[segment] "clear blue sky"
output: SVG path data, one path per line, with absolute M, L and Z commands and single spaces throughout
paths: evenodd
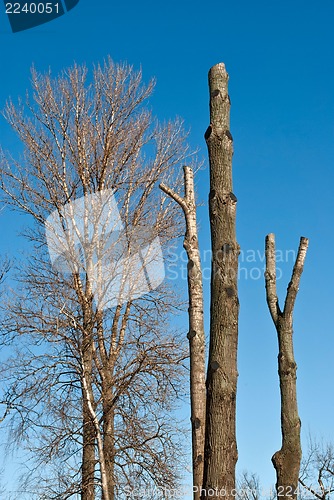
M 155 112 L 162 120 L 180 115 L 191 130 L 190 141 L 206 158 L 206 147 L 203 136 L 208 123 L 207 71 L 214 64 L 224 61 L 230 76 L 231 130 L 234 140 L 234 191 L 238 198 L 238 240 L 241 246 L 240 315 L 238 425 L 239 466 L 260 473 L 264 486 L 275 482 L 270 457 L 280 446 L 280 432 L 276 334 L 266 306 L 263 273 L 264 236 L 271 231 L 276 234 L 277 248 L 283 252 L 297 249 L 300 235 L 310 237 L 310 245 L 295 311 L 295 354 L 298 365 L 298 384 L 299 406 L 304 440 L 310 431 L 334 441 L 332 384 L 334 379 L 333 298 L 334 265 L 333 258 L 334 234 L 334 91 L 334 3 L 330 1 L 248 1 L 230 2 L 213 0 L 205 6 L 204 2 L 173 0 L 164 3 L 130 0 L 126 2 L 80 0 L 79 4 L 67 14 L 49 24 L 12 35 L 2 2 L 0 12 L 1 70 L 0 109 L 8 96 L 23 95 L 29 84 L 29 70 L 32 64 L 42 71 L 50 66 L 54 73 L 74 62 L 97 63 L 109 55 L 116 61 L 126 61 L 136 67 L 142 66 L 145 81 L 155 75 L 157 86 L 151 102 Z M 208 173 L 207 162 L 197 178 L 199 200 L 204 204 L 199 210 L 202 251 L 210 248 L 207 211 Z M 19 244 L 14 231 L 22 222 L 1 213 L 2 248 Z M 293 262 L 290 254 L 278 265 L 282 270 L 279 290 L 283 301 Z M 7 148 L 15 144 L 4 119 L 0 118 L 1 144 Z M 206 303 L 208 307 L 208 280 L 206 280 Z

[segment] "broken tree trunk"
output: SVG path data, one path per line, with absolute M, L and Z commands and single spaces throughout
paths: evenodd
M 211 68 L 209 74 L 210 106 L 210 124 L 205 134 L 209 154 L 210 172 L 210 185 L 209 204 L 211 231 L 212 259 L 210 320 L 210 341 L 207 380 L 207 397 L 205 455 L 203 489 L 201 498 L 220 498 L 224 496 L 225 500 L 235 498 L 235 470 L 237 459 L 236 424 L 237 360 L 238 334 L 238 319 L 239 305 L 237 287 L 239 246 L 236 240 L 236 198 L 232 190 L 232 168 L 233 140 L 229 130 L 230 100 L 228 94 L 228 76 L 224 64 L 220 63 Z
M 266 238 L 265 250 L 266 254 L 266 270 L 265 274 L 266 296 L 269 310 L 277 331 L 279 349 L 278 360 L 278 369 L 280 385 L 281 405 L 281 418 L 282 448 L 273 455 L 272 460 L 276 473 L 276 489 L 278 498 L 293 500 L 297 499 L 297 492 L 301 458 L 301 450 L 300 435 L 301 423 L 298 413 L 296 387 L 296 374 L 297 366 L 294 358 L 293 345 L 293 311 L 306 255 L 308 244 L 308 238 L 301 238 L 297 256 L 288 288 L 283 311 L 280 310 L 276 289 L 275 234 L 269 234 Z
M 204 449 L 206 397 L 205 382 L 205 344 L 202 277 L 201 265 L 198 241 L 196 215 L 196 207 L 194 189 L 193 172 L 191 168 L 184 166 L 184 175 L 185 194 L 184 199 L 164 184 L 159 185 L 162 190 L 181 206 L 185 216 L 186 224 L 186 231 L 184 245 L 188 258 L 188 284 L 189 306 L 189 331 L 188 335 L 190 350 L 190 386 L 191 408 L 192 438 L 193 472 L 193 484 L 194 500 L 199 500 L 203 479 Z

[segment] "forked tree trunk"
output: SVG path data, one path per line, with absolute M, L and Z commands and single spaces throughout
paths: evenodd
M 189 331 L 188 335 L 190 350 L 190 386 L 191 408 L 192 436 L 193 476 L 193 490 L 194 500 L 199 500 L 203 479 L 204 457 L 205 422 L 206 395 L 205 386 L 205 343 L 202 276 L 200 256 L 198 242 L 196 215 L 196 206 L 194 189 L 193 172 L 190 167 L 184 167 L 184 174 L 185 196 L 182 198 L 162 183 L 159 187 L 182 207 L 186 222 L 186 231 L 184 245 L 188 258 L 188 284 L 189 306 Z
M 269 234 L 266 238 L 266 270 L 265 275 L 267 303 L 277 331 L 279 348 L 278 361 L 278 369 L 280 385 L 281 405 L 281 418 L 282 448 L 273 455 L 272 460 L 276 473 L 276 489 L 278 498 L 293 500 L 297 498 L 298 479 L 300 470 L 301 454 L 300 432 L 301 424 L 298 412 L 296 386 L 296 373 L 297 367 L 294 356 L 293 345 L 293 310 L 306 255 L 308 244 L 308 238 L 301 238 L 297 256 L 288 288 L 283 311 L 280 310 L 276 289 L 275 239 L 273 234 Z
M 224 64 L 220 63 L 211 68 L 209 74 L 210 106 L 210 124 L 205 134 L 208 149 L 210 166 L 210 187 L 209 204 L 211 231 L 212 257 L 210 324 L 210 341 L 207 380 L 207 401 L 206 424 L 204 476 L 202 498 L 223 498 L 229 500 L 235 496 L 235 470 L 237 459 L 236 428 L 237 356 L 238 334 L 238 319 L 239 305 L 237 287 L 239 246 L 236 240 L 235 224 L 236 220 L 236 199 L 232 189 L 232 165 L 233 143 L 229 128 L 230 100 L 228 94 L 228 76 Z

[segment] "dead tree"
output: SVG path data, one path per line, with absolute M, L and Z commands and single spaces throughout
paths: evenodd
M 180 205 L 184 213 L 186 224 L 186 231 L 184 245 L 188 258 L 188 284 L 189 306 L 189 331 L 188 335 L 190 352 L 190 386 L 191 408 L 192 438 L 193 473 L 193 484 L 194 500 L 199 500 L 203 479 L 204 453 L 206 395 L 205 390 L 205 338 L 203 312 L 203 293 L 201 263 L 198 242 L 193 172 L 191 168 L 184 166 L 184 175 L 185 196 L 183 198 L 165 185 L 161 183 L 160 188 L 175 201 Z
M 265 248 L 266 258 L 266 268 L 265 277 L 267 301 L 270 313 L 277 331 L 279 349 L 278 360 L 278 369 L 280 385 L 281 405 L 281 418 L 282 448 L 273 455 L 272 460 L 276 473 L 276 486 L 277 496 L 296 500 L 301 459 L 301 450 L 300 435 L 301 423 L 298 413 L 296 386 L 296 371 L 297 367 L 294 356 L 293 347 L 293 311 L 306 255 L 308 244 L 308 238 L 301 237 L 297 256 L 288 288 L 283 311 L 280 308 L 276 288 L 276 274 L 275 241 L 274 234 L 269 234 L 266 238 Z
M 230 100 L 228 94 L 228 76 L 224 64 L 220 63 L 211 68 L 209 74 L 210 106 L 210 124 L 205 134 L 208 149 L 210 166 L 210 184 L 209 205 L 211 232 L 212 260 L 210 320 L 210 340 L 207 379 L 207 401 L 204 475 L 202 499 L 210 495 L 218 498 L 223 488 L 225 492 L 224 496 L 227 500 L 232 497 L 232 491 L 235 487 L 235 470 L 237 459 L 236 428 L 237 356 L 238 334 L 238 319 L 239 305 L 237 287 L 239 246 L 236 240 L 235 222 L 236 218 L 236 197 L 233 193 L 232 182 L 232 166 L 233 142 L 229 127 Z

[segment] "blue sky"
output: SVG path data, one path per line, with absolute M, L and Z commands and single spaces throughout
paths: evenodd
M 275 481 L 270 458 L 280 445 L 279 396 L 277 370 L 277 345 L 276 334 L 266 306 L 263 272 L 264 236 L 273 231 L 284 262 L 277 263 L 282 272 L 279 289 L 282 302 L 293 264 L 291 250 L 297 250 L 300 235 L 310 237 L 310 244 L 295 310 L 295 354 L 298 366 L 299 407 L 304 442 L 309 431 L 334 441 L 332 422 L 334 404 L 331 387 L 334 376 L 333 305 L 334 187 L 334 57 L 334 3 L 330 1 L 249 1 L 230 2 L 213 0 L 206 5 L 200 1 L 126 2 L 80 0 L 79 4 L 67 14 L 45 25 L 12 35 L 2 3 L 0 7 L 1 74 L 0 91 L 0 109 L 9 96 L 23 95 L 29 84 L 29 73 L 32 62 L 41 72 L 51 66 L 54 73 L 74 62 L 91 64 L 101 61 L 109 55 L 117 62 L 126 61 L 136 67 L 142 66 L 144 80 L 157 77 L 157 84 L 151 103 L 155 112 L 161 120 L 181 116 L 189 129 L 191 146 L 200 148 L 200 156 L 206 157 L 206 147 L 203 136 L 209 122 L 207 72 L 213 64 L 224 62 L 230 75 L 231 129 L 234 140 L 234 191 L 238 198 L 237 236 L 243 252 L 240 259 L 241 275 L 239 286 L 240 312 L 238 427 L 239 469 L 246 469 L 259 473 L 265 487 Z M 207 208 L 208 186 L 207 162 L 197 176 L 198 198 L 203 204 L 198 211 L 202 252 L 210 248 Z M 23 223 L 23 219 L 1 212 L 0 219 L 2 233 L 1 250 L 21 247 L 15 232 Z M 1 144 L 9 149 L 16 143 L 4 120 L 0 118 Z M 205 279 L 207 308 L 209 281 Z

